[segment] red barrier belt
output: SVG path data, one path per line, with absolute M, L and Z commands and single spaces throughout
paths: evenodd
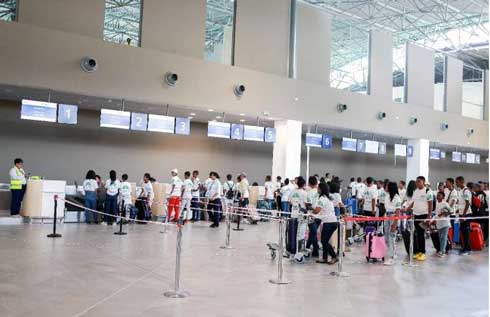
M 412 217 L 408 216 L 393 216 L 389 217 L 343 217 L 344 221 L 348 222 L 352 222 L 354 221 L 358 222 L 377 221 L 396 220 L 410 219 Z

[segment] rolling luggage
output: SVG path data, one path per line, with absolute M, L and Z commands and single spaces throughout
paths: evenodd
M 286 239 L 286 251 L 290 254 L 296 254 L 297 242 L 298 218 L 291 218 L 287 220 L 285 239 Z
M 453 227 L 449 229 L 448 236 L 448 238 L 454 246 L 454 244 L 459 244 L 460 242 L 460 226 L 459 222 L 454 222 L 454 223 Z
M 439 232 L 437 229 L 433 229 L 430 234 L 433 245 L 437 252 L 440 252 L 440 239 Z M 445 252 L 447 253 L 451 248 L 451 243 L 449 239 L 449 237 L 446 245 L 446 249 Z
M 470 222 L 470 244 L 471 250 L 475 251 L 479 251 L 483 249 L 484 247 L 484 242 L 482 229 L 481 228 L 481 224 L 472 222 L 471 224 Z
M 137 208 L 137 220 L 149 220 L 149 211 L 145 200 L 138 199 L 135 203 L 135 207 Z
M 379 260 L 384 260 L 385 254 L 387 249 L 384 236 L 380 234 L 377 234 L 372 232 L 367 234 L 367 237 L 365 247 L 365 253 L 367 261 L 373 260 L 375 262 Z

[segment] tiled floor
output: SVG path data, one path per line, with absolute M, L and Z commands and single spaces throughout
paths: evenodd
M 277 240 L 276 224 L 262 223 L 257 226 L 246 226 L 243 232 L 232 231 L 232 250 L 223 250 L 218 247 L 224 243 L 225 227 L 213 230 L 204 223 L 184 227 L 181 286 L 192 294 L 186 299 L 164 298 L 163 293 L 173 287 L 175 256 L 175 229 L 166 234 L 159 233 L 161 228 L 153 225 L 131 225 L 126 236 L 112 235 L 115 227 L 66 224 L 59 228 L 64 237 L 55 240 L 46 238 L 50 225 L 32 225 L 0 226 L 0 316 L 231 316 L 466 316 L 488 316 L 489 279 L 488 250 L 463 257 L 453 254 L 443 260 L 429 255 L 427 262 L 412 268 L 401 265 L 405 258 L 405 252 L 400 243 L 398 263 L 392 267 L 365 263 L 362 247 L 354 247 L 352 253 L 347 253 L 344 269 L 351 274 L 347 279 L 329 276 L 334 267 L 314 263 L 298 264 L 285 260 L 284 271 L 292 283 L 288 285 L 272 285 L 267 280 L 276 276 L 277 266 L 271 259 L 265 245 L 266 241 Z

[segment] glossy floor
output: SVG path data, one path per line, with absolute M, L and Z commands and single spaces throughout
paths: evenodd
M 112 235 L 115 227 L 66 224 L 59 229 L 63 237 L 55 240 L 46 238 L 50 225 L 32 225 L 0 226 L 0 316 L 269 316 L 484 316 L 488 316 L 488 250 L 463 257 L 453 254 L 443 260 L 432 256 L 418 267 L 406 267 L 401 264 L 405 259 L 405 252 L 399 244 L 400 257 L 394 267 L 388 267 L 377 264 L 365 264 L 362 246 L 355 247 L 347 255 L 344 268 L 351 276 L 347 278 L 338 278 L 328 275 L 335 267 L 313 263 L 295 264 L 285 260 L 284 273 L 292 283 L 287 285 L 272 285 L 267 281 L 277 275 L 277 268 L 265 246 L 265 242 L 278 239 L 276 224 L 262 223 L 257 226 L 245 226 L 245 231 L 239 232 L 232 231 L 232 251 L 218 248 L 224 243 L 225 227 L 211 230 L 205 222 L 184 227 L 181 286 L 190 292 L 190 297 L 183 299 L 164 298 L 163 293 L 173 287 L 175 256 L 175 232 L 173 228 L 166 234 L 160 233 L 161 227 L 152 225 L 134 225 L 127 228 L 129 234 L 125 236 Z

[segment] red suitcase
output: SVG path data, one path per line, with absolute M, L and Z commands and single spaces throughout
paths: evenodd
M 483 234 L 480 223 L 470 223 L 470 244 L 471 250 L 479 251 L 483 249 L 484 247 L 484 243 Z

